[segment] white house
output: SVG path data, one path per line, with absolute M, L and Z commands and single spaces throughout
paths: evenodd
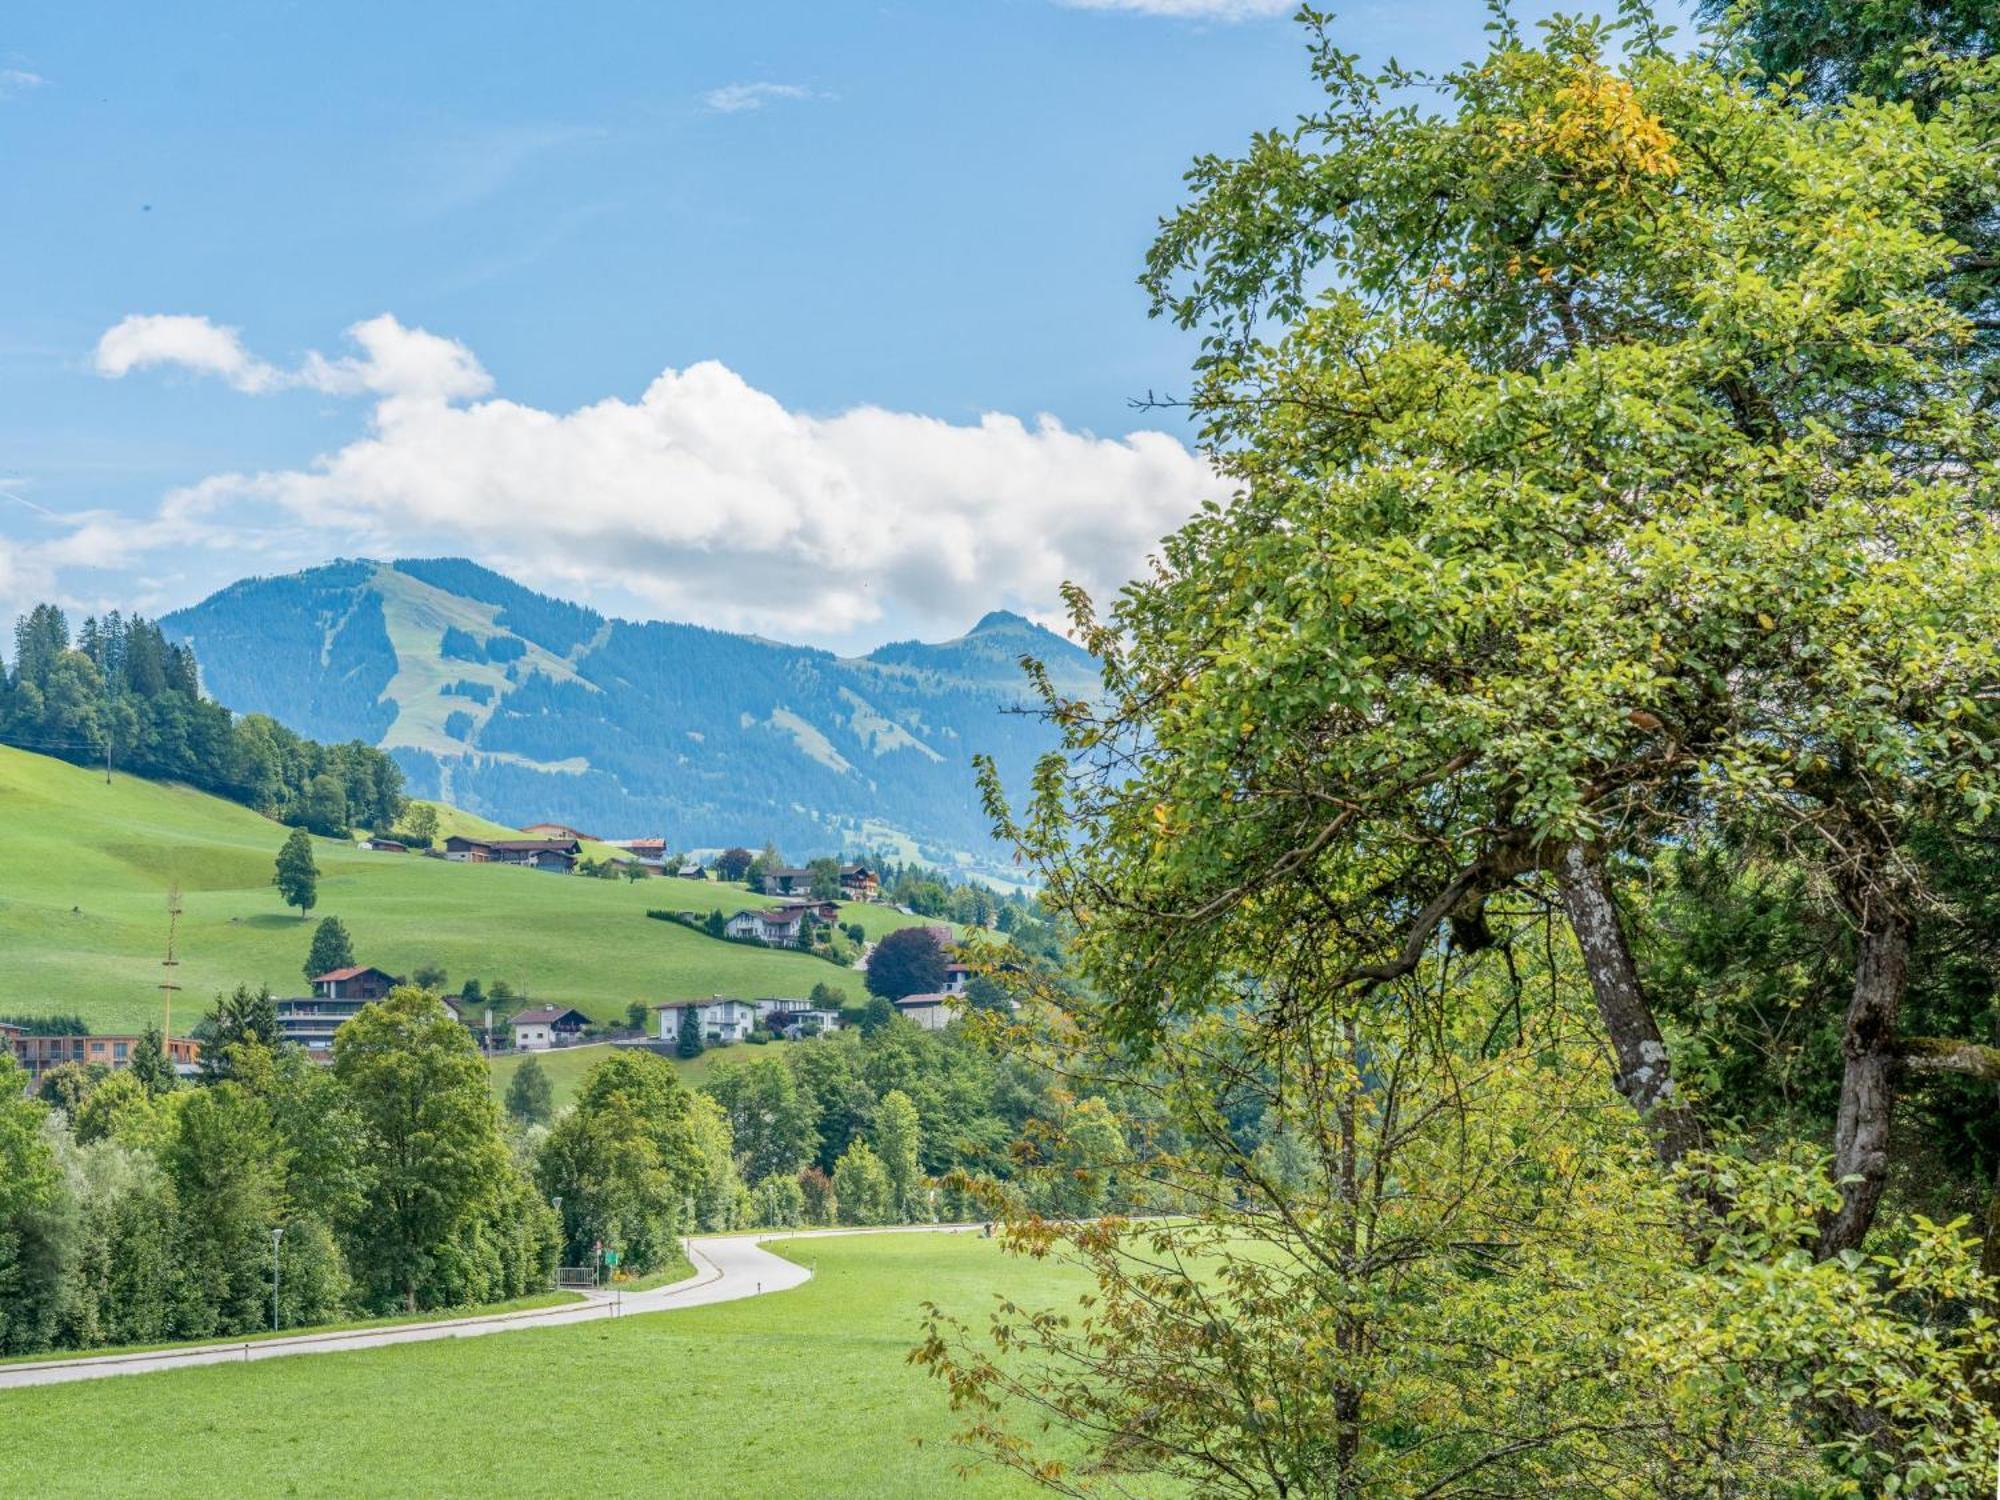
M 678 1039 L 683 1010 L 693 1010 L 704 1043 L 726 1043 L 743 1041 L 749 1036 L 758 1018 L 757 1006 L 749 1001 L 715 996 L 706 1001 L 672 1002 L 655 1007 L 659 1014 L 659 1038 L 667 1043 Z
M 510 1021 L 515 1049 L 521 1051 L 544 1050 L 552 1047 L 567 1045 L 576 1040 L 588 1023 L 588 1018 L 574 1009 L 548 1006 L 525 1009 L 517 1014 Z
M 797 947 L 801 945 L 807 907 L 787 907 L 770 910 L 752 909 L 740 911 L 729 918 L 725 926 L 725 935 L 734 938 L 751 938 L 776 947 Z
M 971 965 L 955 961 L 946 963 L 942 993 L 953 996 L 962 996 L 974 971 Z

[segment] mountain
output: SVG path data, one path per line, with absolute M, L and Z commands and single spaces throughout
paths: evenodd
M 1034 655 L 1066 693 L 1090 694 L 1097 682 L 1094 660 L 1074 644 L 1015 614 L 994 611 L 955 641 L 894 643 L 857 658 L 684 624 L 623 621 L 535 591 L 462 558 L 341 561 L 288 576 L 245 579 L 159 622 L 170 637 L 193 645 L 207 690 L 239 712 L 263 712 L 316 739 L 360 738 L 389 750 L 408 775 L 412 795 L 438 797 L 512 825 L 559 820 L 608 837 L 658 835 L 684 847 L 777 841 L 789 856 L 882 846 L 942 863 L 990 863 L 997 855 L 975 793 L 972 757 L 991 754 L 1009 785 L 1019 788 L 1054 732 L 1034 715 L 1008 711 L 1033 705 L 1018 658 Z

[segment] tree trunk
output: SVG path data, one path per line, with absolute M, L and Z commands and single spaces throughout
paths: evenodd
M 1877 909 L 1864 915 L 1854 987 L 1843 1034 L 1844 1071 L 1834 1139 L 1834 1174 L 1840 1184 L 1841 1204 L 1822 1224 L 1818 1252 L 1822 1259 L 1859 1245 L 1870 1228 L 1886 1182 L 1897 1051 L 1897 1020 L 1908 977 L 1911 942 L 1910 924 L 1903 914 Z
M 1572 844 L 1564 851 L 1557 870 L 1562 896 L 1616 1060 L 1616 1086 L 1644 1119 L 1662 1163 L 1670 1167 L 1704 1142 L 1699 1121 L 1677 1093 L 1666 1046 L 1643 991 L 1598 850 Z

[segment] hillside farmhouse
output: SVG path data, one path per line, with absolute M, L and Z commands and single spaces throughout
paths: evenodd
M 314 1061 L 330 1061 L 333 1036 L 338 1027 L 367 1004 L 386 997 L 397 983 L 396 977 L 377 967 L 356 965 L 335 969 L 311 978 L 312 996 L 276 999 L 277 1017 L 281 1038 L 305 1048 Z
M 514 1048 L 520 1051 L 532 1051 L 570 1045 L 579 1039 L 588 1024 L 588 1018 L 578 1011 L 568 1007 L 543 1006 L 526 1009 L 515 1014 L 510 1021 Z
M 446 838 L 444 858 L 455 862 L 508 864 L 565 874 L 572 872 L 581 853 L 580 843 L 574 838 L 556 837 L 541 839 L 497 840 L 454 835 Z
M 802 945 L 808 909 L 802 906 L 767 909 L 749 909 L 738 912 L 728 919 L 724 931 L 727 937 L 754 939 L 775 947 L 795 948 Z
M 813 872 L 808 868 L 776 868 L 762 872 L 762 889 L 765 894 L 785 896 L 806 896 L 812 893 Z M 842 899 L 852 901 L 872 901 L 878 899 L 880 892 L 879 876 L 864 864 L 847 864 L 840 867 L 839 876 Z
M 744 1000 L 714 996 L 705 1001 L 672 1002 L 654 1007 L 659 1015 L 659 1038 L 664 1041 L 676 1041 L 679 1035 L 682 1012 L 694 1011 L 697 1027 L 705 1044 L 739 1043 L 749 1036 L 757 1020 L 756 1006 Z

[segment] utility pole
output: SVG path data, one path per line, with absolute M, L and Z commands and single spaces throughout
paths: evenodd
M 174 995 L 180 987 L 175 980 L 179 962 L 176 956 L 177 923 L 183 909 L 180 889 L 177 882 L 170 884 L 167 900 L 169 924 L 165 957 L 162 964 L 164 976 L 159 987 L 163 993 L 163 1020 L 162 1047 L 170 1067 L 172 1066 L 171 1031 L 171 1018 Z
M 271 1230 L 273 1253 L 272 1326 L 274 1334 L 280 1329 L 279 1308 L 280 1265 L 279 1256 L 280 1243 L 284 1232 L 282 1226 L 274 1226 Z

